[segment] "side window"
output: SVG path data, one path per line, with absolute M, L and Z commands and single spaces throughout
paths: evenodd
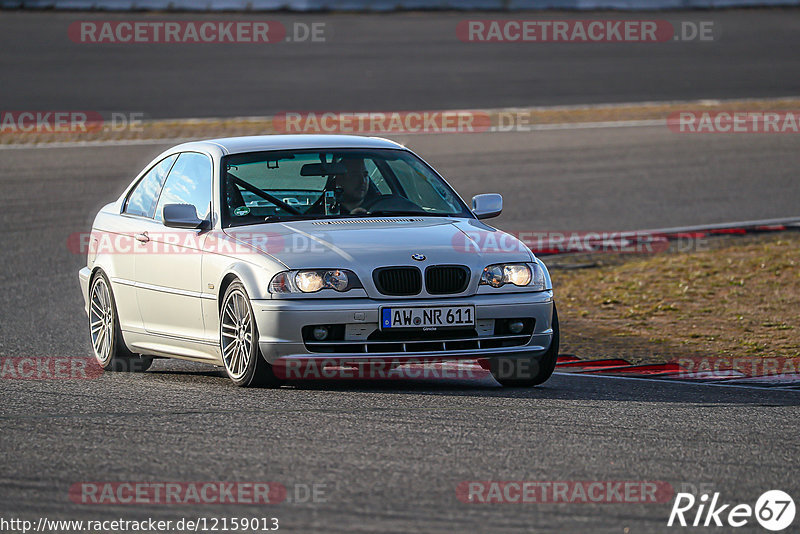
M 129 196 L 124 209 L 124 213 L 151 218 L 153 217 L 160 192 L 166 176 L 176 159 L 178 155 L 171 155 L 155 165 L 140 181 Z
M 200 219 L 206 219 L 210 212 L 212 181 L 212 165 L 210 159 L 205 155 L 193 152 L 181 153 L 168 176 L 159 200 L 155 216 L 155 220 L 162 220 L 163 207 L 168 204 L 189 204 L 194 206 Z

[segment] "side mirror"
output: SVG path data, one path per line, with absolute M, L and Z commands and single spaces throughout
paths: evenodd
M 501 214 L 503 205 L 502 195 L 494 193 L 490 193 L 488 194 L 482 194 L 474 196 L 472 200 L 472 211 L 478 219 L 486 219 L 495 217 Z
M 173 228 L 196 229 L 205 229 L 208 225 L 208 221 L 200 220 L 193 205 L 185 204 L 168 204 L 163 207 L 162 217 L 164 226 Z

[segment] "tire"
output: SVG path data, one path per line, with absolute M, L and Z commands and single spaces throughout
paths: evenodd
M 242 283 L 234 280 L 227 288 L 220 309 L 220 348 L 224 367 L 228 376 L 235 385 L 242 387 L 255 387 L 259 386 L 276 387 L 281 383 L 274 373 L 272 367 L 262 356 L 258 344 L 258 332 L 249 298 Z
M 89 294 L 89 326 L 90 340 L 95 358 L 98 363 L 105 371 L 125 372 L 144 372 L 151 366 L 153 358 L 132 353 L 125 344 L 122 334 L 117 311 L 116 304 L 111 286 L 104 272 L 98 271 L 91 279 Z
M 549 379 L 553 373 L 556 365 L 559 351 L 560 333 L 557 311 L 554 302 L 552 322 L 553 336 L 550 346 L 546 352 L 540 359 L 530 358 L 509 358 L 499 357 L 489 359 L 490 371 L 495 379 L 502 385 L 506 387 L 532 387 L 543 383 Z

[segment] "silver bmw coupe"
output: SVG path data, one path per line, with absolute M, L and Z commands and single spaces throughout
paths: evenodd
M 155 357 L 178 358 L 220 365 L 238 386 L 276 386 L 292 376 L 288 371 L 300 361 L 343 367 L 476 360 L 505 386 L 531 386 L 546 382 L 555 368 L 559 344 L 559 326 L 548 269 L 521 241 L 482 222 L 501 213 L 503 199 L 498 193 L 474 196 L 471 209 L 433 168 L 405 147 L 386 139 L 338 135 L 271 135 L 208 140 L 177 145 L 157 156 L 131 183 L 116 201 L 104 206 L 96 216 L 88 242 L 87 264 L 79 273 L 94 355 L 104 370 L 145 371 Z

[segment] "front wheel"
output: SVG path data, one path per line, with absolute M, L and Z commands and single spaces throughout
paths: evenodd
M 277 387 L 281 383 L 274 374 L 272 367 L 262 356 L 258 344 L 258 332 L 249 298 L 243 285 L 236 280 L 227 288 L 220 310 L 220 345 L 224 366 L 227 374 L 235 385 L 243 387 L 264 386 Z
M 92 344 L 94 355 L 99 365 L 106 371 L 139 372 L 145 371 L 152 365 L 152 358 L 135 354 L 128 349 L 124 342 L 117 312 L 116 304 L 110 284 L 104 273 L 100 270 L 92 279 L 89 293 L 90 297 L 89 318 L 90 340 Z
M 559 348 L 560 334 L 558 317 L 556 307 L 554 302 L 552 321 L 553 337 L 549 348 L 545 354 L 539 359 L 521 357 L 519 358 L 501 357 L 489 359 L 490 371 L 494 377 L 501 385 L 509 387 L 532 387 L 543 383 L 548 380 L 554 371 L 557 361 Z

